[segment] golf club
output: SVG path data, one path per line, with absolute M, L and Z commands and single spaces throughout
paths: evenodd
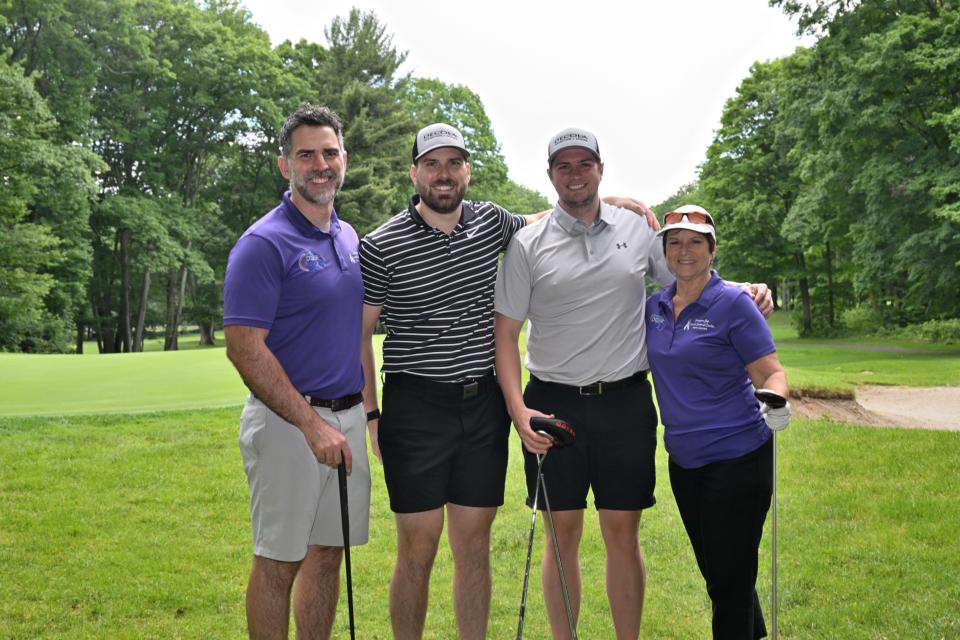
M 771 581 L 772 585 L 771 594 L 771 640 L 777 640 L 777 551 L 777 524 L 776 469 L 776 446 L 777 430 L 772 430 L 772 498 L 771 521 Z M 785 406 L 787 402 L 783 396 L 769 390 L 763 389 L 755 392 L 757 399 L 772 408 L 780 408 Z
M 340 496 L 341 515 L 343 538 L 343 546 L 345 562 L 346 579 L 348 596 L 348 607 L 350 634 L 351 640 L 355 639 L 354 611 L 350 551 L 349 522 L 348 500 L 347 493 L 347 476 L 345 464 L 342 460 L 338 467 L 338 473 Z
M 531 525 L 528 540 L 528 546 L 522 592 L 517 635 L 517 640 L 522 639 L 525 614 L 526 600 L 539 495 L 542 486 L 546 510 L 547 523 L 553 543 L 566 613 L 572 638 L 577 639 L 576 627 L 571 606 L 560 554 L 559 544 L 556 538 L 554 524 L 542 467 L 547 454 L 537 454 L 537 473 L 532 508 Z M 575 438 L 575 431 L 568 423 L 559 419 L 536 416 L 529 419 L 532 430 L 553 440 L 553 446 L 561 447 L 572 443 Z

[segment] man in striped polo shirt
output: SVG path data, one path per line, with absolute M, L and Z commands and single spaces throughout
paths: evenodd
M 410 174 L 417 191 L 407 208 L 361 240 L 360 259 L 364 285 L 363 341 L 364 395 L 374 452 L 380 457 L 397 528 L 397 560 L 390 588 L 390 616 L 395 639 L 421 638 L 426 614 L 430 574 L 446 516 L 454 567 L 454 602 L 460 638 L 486 638 L 491 586 L 489 559 L 490 530 L 497 509 L 503 502 L 510 420 L 493 373 L 493 294 L 499 256 L 517 230 L 548 212 L 519 217 L 490 202 L 463 201 L 470 179 L 469 153 L 460 132 L 446 124 L 433 124 L 419 131 L 414 141 Z M 383 349 L 383 415 L 378 412 L 372 334 L 382 313 L 388 330 Z M 610 198 L 643 214 L 649 211 L 642 203 L 626 199 Z

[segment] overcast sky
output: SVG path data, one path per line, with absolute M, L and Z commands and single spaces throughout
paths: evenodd
M 547 141 L 555 132 L 572 125 L 587 128 L 597 135 L 605 166 L 602 194 L 635 196 L 654 206 L 694 179 L 720 121 L 723 106 L 749 72 L 752 62 L 777 59 L 812 41 L 797 38 L 795 22 L 763 0 L 600 0 L 573 2 L 566 0 L 497 0 L 430 2 L 417 0 L 242 0 L 274 43 L 303 38 L 326 45 L 323 30 L 336 15 L 347 16 L 352 5 L 375 14 L 393 37 L 393 45 L 409 54 L 403 71 L 467 86 L 481 97 L 513 179 L 554 199 L 555 193 L 545 174 Z

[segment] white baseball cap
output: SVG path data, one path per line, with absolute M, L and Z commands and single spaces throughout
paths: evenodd
M 424 155 L 436 149 L 450 147 L 458 149 L 463 155 L 466 160 L 470 154 L 466 148 L 463 136 L 458 130 L 450 125 L 442 123 L 435 123 L 421 129 L 417 134 L 414 141 L 412 152 L 412 157 L 414 164 Z

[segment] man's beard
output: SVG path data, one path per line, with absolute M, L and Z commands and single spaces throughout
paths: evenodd
M 309 173 L 302 181 L 296 174 L 291 175 L 290 184 L 291 188 L 296 190 L 304 200 L 316 205 L 323 206 L 331 204 L 335 198 L 342 186 L 344 181 L 344 176 L 331 169 L 322 170 Z M 311 193 L 309 189 L 309 181 L 318 177 L 333 177 L 334 180 L 325 184 L 323 188 L 326 189 L 318 194 Z M 332 189 L 328 188 L 332 185 Z
M 458 185 L 452 182 L 446 182 L 442 183 L 434 183 L 440 186 L 454 186 L 453 191 L 442 192 L 439 198 L 434 193 L 430 187 L 419 189 L 421 199 L 432 211 L 442 214 L 447 214 L 455 212 L 462 203 L 466 190 L 466 185 Z

